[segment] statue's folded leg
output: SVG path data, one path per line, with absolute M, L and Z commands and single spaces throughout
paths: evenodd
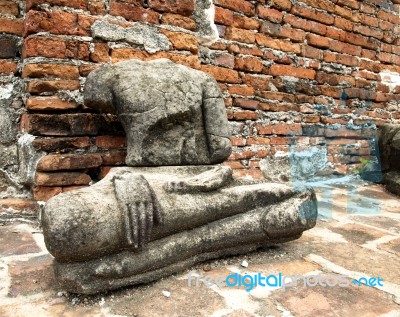
M 88 294 L 100 291 L 115 289 L 124 286 L 148 282 L 184 269 L 198 262 L 227 255 L 241 254 L 255 249 L 259 247 L 296 239 L 306 230 L 314 226 L 317 214 L 317 208 L 314 194 L 311 191 L 294 196 L 286 201 L 212 222 L 206 225 L 156 240 L 151 242 L 139 252 L 124 251 L 117 254 L 105 256 L 98 259 L 80 263 L 55 263 L 57 278 L 63 288 L 69 291 Z
M 60 262 L 81 262 L 120 252 L 124 250 L 139 251 L 145 242 L 156 240 L 178 232 L 192 229 L 220 219 L 247 212 L 254 209 L 267 206 L 291 197 L 296 194 L 290 187 L 278 184 L 257 184 L 242 186 L 234 186 L 212 191 L 205 195 L 202 191 L 189 194 L 170 192 L 165 191 L 165 182 L 172 177 L 168 174 L 164 174 L 158 169 L 151 169 L 148 175 L 143 169 L 122 169 L 114 169 L 104 180 L 90 187 L 71 192 L 64 193 L 49 200 L 46 205 L 42 220 L 46 245 L 51 254 Z M 188 183 L 189 188 L 198 190 L 198 182 Z

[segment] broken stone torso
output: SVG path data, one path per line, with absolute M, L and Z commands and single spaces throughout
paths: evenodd
M 230 134 L 229 127 L 227 123 L 224 103 L 217 85 L 210 77 L 201 72 L 193 70 L 166 60 L 152 62 L 129 61 L 106 67 L 97 71 L 94 76 L 89 76 L 86 86 L 86 93 L 85 98 L 87 105 L 100 110 L 117 114 L 126 132 L 128 141 L 128 155 L 126 160 L 127 166 L 191 165 L 214 164 L 225 160 L 231 154 Z
M 246 253 L 261 247 L 299 238 L 303 231 L 315 226 L 317 212 L 315 194 L 311 191 L 298 192 L 285 185 L 270 183 L 249 183 L 232 177 L 232 169 L 212 164 L 222 163 L 231 153 L 230 133 L 222 96 L 215 81 L 204 73 L 164 60 L 150 62 L 130 61 L 102 67 L 89 75 L 85 88 L 85 103 L 92 108 L 117 114 L 127 134 L 128 146 L 127 167 L 113 168 L 103 180 L 89 187 L 58 195 L 47 202 L 42 218 L 43 231 L 47 248 L 55 258 L 54 265 L 57 279 L 63 290 L 88 294 L 151 281 L 183 270 L 198 262 L 223 256 Z

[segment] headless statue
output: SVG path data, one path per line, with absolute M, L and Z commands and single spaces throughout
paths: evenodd
M 92 186 L 58 195 L 47 202 L 42 219 L 46 247 L 55 258 L 56 277 L 62 288 L 68 291 L 88 294 L 151 281 L 183 270 L 198 262 L 223 256 L 245 253 L 266 246 L 299 238 L 303 231 L 313 227 L 318 214 L 314 191 L 297 192 L 286 185 L 270 183 L 247 183 L 232 177 L 232 170 L 228 167 L 213 165 L 224 161 L 231 153 L 230 133 L 222 96 L 214 79 L 203 73 L 165 60 L 146 62 L 132 60 L 101 68 L 89 74 L 85 88 L 85 103 L 90 107 L 106 112 L 117 114 L 127 134 L 128 146 L 127 167 L 113 168 L 105 178 Z

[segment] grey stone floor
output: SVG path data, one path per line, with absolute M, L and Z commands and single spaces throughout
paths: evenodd
M 255 316 L 400 316 L 400 199 L 388 193 L 379 185 L 352 184 L 348 181 L 317 186 L 321 218 L 315 228 L 305 233 L 299 240 L 255 252 L 245 256 L 231 257 L 205 263 L 192 268 L 201 276 L 224 276 L 237 272 L 242 274 L 251 273 L 296 275 L 328 274 L 334 276 L 345 275 L 355 279 L 365 276 L 383 278 L 383 286 L 375 287 L 363 285 L 325 287 L 317 286 L 304 288 L 302 283 L 285 289 L 257 287 L 248 293 L 243 287 L 212 286 L 188 287 L 188 271 L 151 284 L 129 288 L 96 296 L 79 296 L 64 293 L 56 286 L 51 265 L 52 259 L 46 250 L 40 230 L 34 222 L 14 222 L 0 227 L 0 316 L 8 317 L 29 316 L 80 316 L 138 316 L 142 317 L 175 316 L 201 316 L 224 317 Z M 243 261 L 248 263 L 247 267 L 243 266 Z

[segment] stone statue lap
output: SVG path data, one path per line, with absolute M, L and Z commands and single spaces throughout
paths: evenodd
M 314 192 L 310 190 L 299 192 L 283 184 L 247 182 L 233 177 L 230 167 L 215 165 L 224 161 L 231 154 L 230 131 L 222 96 L 214 79 L 199 71 L 162 59 L 149 62 L 133 60 L 99 68 L 89 75 L 85 88 L 85 104 L 100 111 L 117 114 L 126 132 L 128 143 L 127 167 L 113 168 L 104 179 L 89 187 L 57 195 L 48 201 L 42 216 L 42 223 L 46 246 L 55 259 L 54 264 L 57 279 L 63 289 L 71 292 L 89 294 L 152 281 L 186 269 L 199 262 L 224 256 L 247 253 L 258 248 L 299 238 L 302 232 L 316 225 L 317 205 Z

